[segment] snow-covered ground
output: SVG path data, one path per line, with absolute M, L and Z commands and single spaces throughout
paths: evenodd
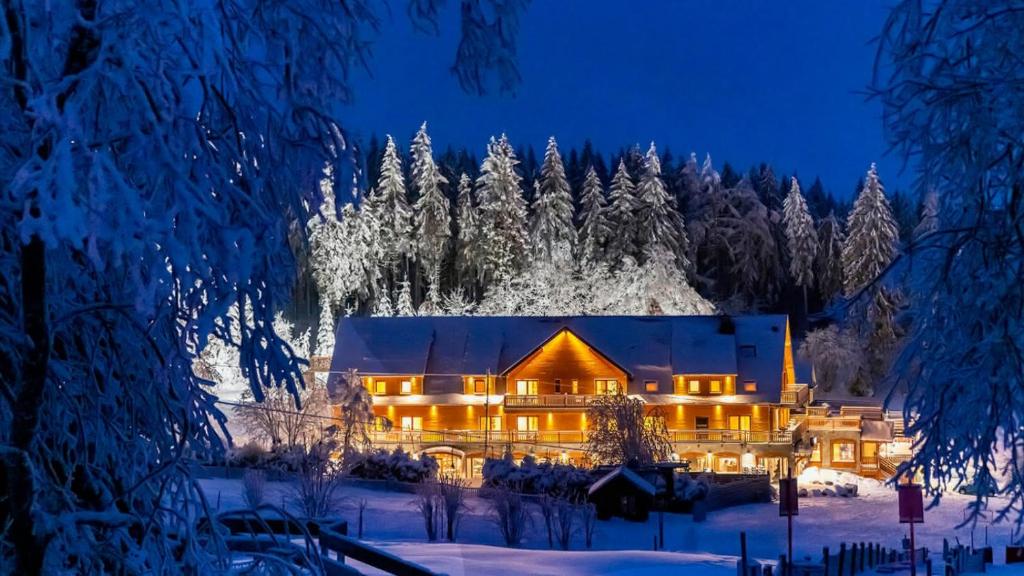
M 689 515 L 665 514 L 666 552 L 652 552 L 653 539 L 659 528 L 656 514 L 645 524 L 616 519 L 598 524 L 593 550 L 585 552 L 581 535 L 573 540 L 573 552 L 548 551 L 546 532 L 539 516 L 522 549 L 511 552 L 502 545 L 499 533 L 489 519 L 487 502 L 475 497 L 468 498 L 469 511 L 460 528 L 457 544 L 426 543 L 424 530 L 411 494 L 347 487 L 343 491 L 342 513 L 354 534 L 357 502 L 367 500 L 363 538 L 400 556 L 448 574 L 664 574 L 684 565 L 699 570 L 686 573 L 714 575 L 735 574 L 735 560 L 739 553 L 739 531 L 746 531 L 750 556 L 767 560 L 776 559 L 786 546 L 786 521 L 778 516 L 778 504 L 751 504 L 710 513 L 706 522 L 694 523 Z M 899 525 L 895 491 L 874 481 L 861 480 L 859 498 L 805 498 L 800 500 L 800 515 L 794 519 L 794 551 L 798 560 L 805 557 L 820 558 L 823 545 L 835 550 L 841 542 L 881 542 L 884 547 L 898 546 L 907 526 Z M 951 494 L 937 507 L 925 512 L 925 523 L 917 527 L 918 544 L 940 551 L 943 537 L 966 544 L 971 542 L 971 527 L 955 528 L 964 518 L 964 507 L 972 497 Z M 243 506 L 239 480 L 200 480 L 212 504 L 224 509 Z M 974 528 L 975 545 L 983 545 L 987 525 L 989 543 L 996 547 L 996 562 L 1002 563 L 1002 548 L 1010 539 L 1010 525 L 982 522 Z M 292 493 L 285 483 L 267 483 L 267 503 L 288 505 Z M 1024 574 L 1023 567 L 1001 567 L 999 574 Z

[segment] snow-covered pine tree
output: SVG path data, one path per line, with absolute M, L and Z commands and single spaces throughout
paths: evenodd
M 335 340 L 335 318 L 330 306 L 325 303 L 321 303 L 319 317 L 315 350 L 315 355 L 320 356 L 333 356 Z
M 389 292 L 385 286 L 380 286 L 374 299 L 374 307 L 371 315 L 377 317 L 390 317 L 395 315 L 395 311 L 390 297 Z
M 411 288 L 410 283 L 406 278 L 398 282 L 398 292 L 397 301 L 395 309 L 395 316 L 403 317 L 416 316 L 416 310 L 413 304 L 411 293 Z
M 706 191 L 710 191 L 715 190 L 721 187 L 721 176 L 713 167 L 712 160 L 708 152 L 701 168 L 700 179 Z
M 573 219 L 573 200 L 560 153 L 555 139 L 552 135 L 548 141 L 541 170 L 531 225 L 531 239 L 536 257 L 550 261 L 555 247 L 564 243 L 571 248 L 575 246 L 577 237 Z
M 603 260 L 605 255 L 605 247 L 612 233 L 608 220 L 608 209 L 602 185 L 594 168 L 590 166 L 587 171 L 582 188 L 580 215 L 581 222 L 579 232 L 579 258 L 582 263 L 592 264 Z
M 472 182 L 468 175 L 463 172 L 460 177 L 458 185 L 457 210 L 458 226 L 458 235 L 456 243 L 456 268 L 459 278 L 459 285 L 470 288 L 474 286 L 478 277 L 480 252 L 477 240 L 479 236 L 477 208 L 474 204 L 472 186 Z
M 923 199 L 920 217 L 919 221 L 913 232 L 913 237 L 915 240 L 939 229 L 939 208 L 938 204 L 939 200 L 938 195 L 934 190 L 930 190 Z
M 872 163 L 867 173 L 863 187 L 855 203 L 848 219 L 847 234 L 842 253 L 846 294 L 851 295 L 875 279 L 889 265 L 896 254 L 899 236 L 898 229 L 877 173 L 876 165 Z
M 787 247 L 790 259 L 789 272 L 795 284 L 803 289 L 804 305 L 804 311 L 806 314 L 807 298 L 807 289 L 813 285 L 814 273 L 813 263 L 818 249 L 817 234 L 813 222 L 802 194 L 796 177 L 792 177 L 790 189 L 783 203 L 783 221 L 787 242 Z
M 364 208 L 358 211 L 351 203 L 347 203 L 340 209 L 340 219 L 330 205 L 311 219 L 308 224 L 310 247 L 310 268 L 321 299 L 325 305 L 337 310 L 366 301 L 371 297 L 380 279 L 381 255 L 378 239 L 379 231 L 373 211 L 366 208 L 368 203 L 364 201 Z
M 688 247 L 682 216 L 676 211 L 673 200 L 669 195 L 661 176 L 661 164 L 653 141 L 645 157 L 643 170 L 638 190 L 638 195 L 641 205 L 638 225 L 642 248 L 646 256 L 662 251 L 675 255 L 680 270 L 689 266 L 686 255 Z
M 521 179 L 514 169 L 518 162 L 505 134 L 498 140 L 492 138 L 488 146 L 488 154 L 481 166 L 481 172 L 477 180 L 480 260 L 479 274 L 481 282 L 486 284 L 497 279 L 511 277 L 521 269 L 528 257 L 527 210 L 520 185 Z
M 635 258 L 638 256 L 637 238 L 638 233 L 637 222 L 639 213 L 640 203 L 636 195 L 636 187 L 627 169 L 624 158 L 619 164 L 612 181 L 609 194 L 608 220 L 612 228 L 612 232 L 606 250 L 605 258 L 609 265 L 615 266 L 627 256 Z
M 429 282 L 434 283 L 439 280 L 439 269 L 443 260 L 451 233 L 448 196 L 442 191 L 442 185 L 448 182 L 440 172 L 434 160 L 430 138 L 426 131 L 427 125 L 424 121 L 414 138 L 411 149 L 412 159 L 411 175 L 413 191 L 418 195 L 415 205 L 415 229 L 416 253 L 420 264 Z
M 817 230 L 818 244 L 819 248 L 815 261 L 815 273 L 819 293 L 823 301 L 827 302 L 843 290 L 843 278 L 842 251 L 845 240 L 845 236 L 842 225 L 831 211 L 828 216 L 820 221 Z
M 388 134 L 381 166 L 380 176 L 371 198 L 371 202 L 381 234 L 379 239 L 385 259 L 385 266 L 392 272 L 396 272 L 405 258 L 415 258 L 415 246 L 413 238 L 413 211 L 409 203 L 400 158 L 393 138 Z

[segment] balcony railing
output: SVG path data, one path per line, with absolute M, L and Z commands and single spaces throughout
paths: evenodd
M 388 432 L 376 431 L 369 433 L 373 445 L 483 445 L 486 441 L 492 445 L 513 444 L 542 444 L 578 447 L 586 442 L 586 432 L 578 430 L 546 431 L 530 431 L 508 430 L 486 432 L 477 430 L 427 431 L 408 430 L 393 430 Z M 674 444 L 702 443 L 755 444 L 792 444 L 792 434 L 788 431 L 751 431 L 706 429 L 708 430 L 668 430 L 669 441 Z
M 536 408 L 545 409 L 568 408 L 572 409 L 585 408 L 591 405 L 596 396 L 592 395 L 572 394 L 530 395 L 515 395 L 509 394 L 504 397 L 504 408 L 509 409 L 529 409 Z
M 781 392 L 781 403 L 786 404 L 801 405 L 807 402 L 809 398 L 809 387 L 805 384 L 796 384 L 788 387 Z
M 861 429 L 861 418 L 858 416 L 807 416 L 806 421 L 808 430 L 817 431 L 854 431 L 859 432 Z

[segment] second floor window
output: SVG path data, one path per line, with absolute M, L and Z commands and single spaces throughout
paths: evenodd
M 595 382 L 596 394 L 601 395 L 613 395 L 621 393 L 618 381 L 615 379 L 597 379 Z
M 386 382 L 379 380 L 374 382 L 374 389 L 373 391 L 375 395 L 386 395 Z
M 711 380 L 709 390 L 711 394 L 722 394 L 722 387 L 721 380 Z
M 704 417 L 699 416 L 695 418 L 695 429 L 700 430 L 705 430 L 709 428 L 709 417 Z
M 688 383 L 688 390 L 689 394 L 700 394 L 700 380 L 690 380 Z
M 486 383 L 484 379 L 474 379 L 473 384 L 473 390 L 474 394 L 479 394 L 481 395 L 486 393 Z
M 729 416 L 729 427 L 731 430 L 750 431 L 751 421 L 751 416 Z
M 757 386 L 756 381 L 744 381 L 743 388 L 745 392 L 757 392 Z
M 412 394 L 412 383 L 409 379 L 401 382 L 400 394 L 404 395 L 408 395 Z
M 645 380 L 645 392 L 658 392 L 658 382 L 655 380 Z
M 401 428 L 404 430 L 422 430 L 422 417 L 417 417 L 403 416 L 401 419 Z
M 533 396 L 537 395 L 538 384 L 537 380 L 516 380 L 516 395 L 526 395 Z

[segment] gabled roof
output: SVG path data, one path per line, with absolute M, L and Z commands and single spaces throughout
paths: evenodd
M 640 490 L 654 496 L 656 492 L 656 487 L 625 466 L 618 466 L 591 485 L 588 491 L 588 495 L 592 495 L 606 486 L 614 479 L 621 477 Z
M 508 365 L 502 372 L 501 375 L 506 375 L 527 360 L 556 337 L 563 332 L 568 332 L 577 338 L 594 351 L 599 356 L 623 372 L 629 377 L 633 376 L 627 368 L 617 363 L 614 359 L 607 356 L 585 339 L 576 334 L 567 327 L 562 327 L 553 333 L 546 339 L 532 349 L 522 357 Z
M 751 402 L 778 402 L 780 396 L 787 317 L 783 315 L 729 317 L 713 316 L 634 316 L 546 317 L 403 317 L 399 318 L 349 317 L 339 319 L 332 370 L 342 372 L 354 368 L 367 375 L 424 375 L 425 380 L 463 375 L 502 374 L 560 331 L 567 329 L 629 374 L 633 381 L 655 380 L 666 383 L 679 374 L 737 374 L 737 396 Z M 745 380 L 757 380 L 757 393 L 743 393 L 739 384 Z

